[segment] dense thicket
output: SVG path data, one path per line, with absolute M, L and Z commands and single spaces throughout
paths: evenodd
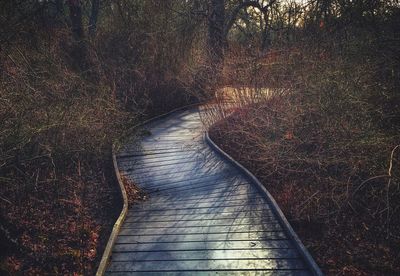
M 93 274 L 102 251 L 115 215 L 119 211 L 116 203 L 119 199 L 115 184 L 108 176 L 112 168 L 109 161 L 111 143 L 121 138 L 131 126 L 152 115 L 195 101 L 191 91 L 193 86 L 192 46 L 197 37 L 195 31 L 200 25 L 197 17 L 191 15 L 192 4 L 185 1 L 65 1 L 8 0 L 0 2 L 0 184 L 0 226 L 2 254 L 1 273 L 46 274 Z
M 254 54 L 254 48 L 262 43 L 261 29 L 254 14 L 243 15 L 250 23 L 232 30 L 231 36 L 237 36 L 234 55 L 228 54 L 225 69 L 225 81 L 235 87 L 231 92 L 237 99 L 233 114 L 213 128 L 213 136 L 221 145 L 255 172 L 273 194 L 318 262 L 327 274 L 374 275 L 399 273 L 400 261 L 399 256 L 400 188 L 400 124 L 400 60 L 399 5 L 390 1 L 314 1 L 302 7 L 293 2 L 284 5 L 272 7 L 269 24 L 270 49 L 266 54 Z M 253 89 L 243 89 L 244 85 Z

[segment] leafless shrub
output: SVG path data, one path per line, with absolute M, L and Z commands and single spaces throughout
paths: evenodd
M 351 38 L 336 40 L 339 36 L 326 37 L 318 44 L 311 38 L 277 51 L 272 50 L 265 56 L 238 54 L 241 50 L 233 49 L 231 58 L 227 59 L 225 69 L 225 84 L 232 86 L 229 96 L 234 95 L 227 105 L 225 96 L 218 100 L 206 117 L 209 124 L 214 124 L 210 135 L 223 147 L 255 173 L 273 194 L 286 214 L 295 225 L 301 225 L 297 229 L 316 252 L 316 258 L 328 267 L 332 265 L 326 262 L 334 258 L 344 266 L 351 265 L 362 266 L 359 262 L 338 256 L 323 243 L 328 240 L 336 240 L 338 246 L 347 247 L 350 243 L 349 254 L 368 254 L 375 243 L 380 246 L 368 258 L 372 269 L 380 270 L 384 266 L 391 271 L 398 271 L 398 262 L 390 257 L 396 254 L 396 248 L 398 244 L 400 196 L 398 169 L 392 164 L 399 164 L 398 146 L 399 142 L 399 110 L 396 106 L 399 101 L 399 72 L 398 52 L 393 45 L 394 41 L 384 36 L 391 32 L 380 35 L 346 29 L 352 34 Z M 319 229 L 304 230 L 306 225 L 318 225 Z M 345 231 L 347 235 L 339 240 L 334 236 Z M 272 92 L 267 96 L 260 93 L 264 88 Z M 375 261 L 382 254 L 383 264 Z M 391 173 L 393 169 L 398 173 Z

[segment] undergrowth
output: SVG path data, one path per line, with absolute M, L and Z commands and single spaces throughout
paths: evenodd
M 217 116 L 210 114 L 218 122 L 212 127 L 211 136 L 225 150 L 231 154 L 258 176 L 277 201 L 314 257 L 327 274 L 366 275 L 396 274 L 400 272 L 399 250 L 400 246 L 400 162 L 399 63 L 398 40 L 392 40 L 392 30 L 385 29 L 382 36 L 363 33 L 341 42 L 339 46 L 328 42 L 318 47 L 306 43 L 275 52 L 271 51 L 266 57 L 251 60 L 247 57 L 241 65 L 247 63 L 258 69 L 249 75 L 249 70 L 225 70 L 226 83 L 233 82 L 233 89 L 240 100 L 235 103 L 225 104 L 221 101 L 218 105 L 225 106 L 225 113 Z M 252 93 L 245 93 L 240 83 L 242 79 L 251 80 Z M 272 95 L 262 96 L 262 87 L 272 89 Z M 232 64 L 238 63 L 237 58 Z
M 169 16 L 171 12 L 160 3 L 151 1 L 126 1 L 117 6 L 110 4 L 102 6 L 96 36 L 85 36 L 80 41 L 71 35 L 66 3 L 59 19 L 53 17 L 54 8 L 50 2 L 36 3 L 5 1 L 1 6 L 0 43 L 0 158 L 0 233 L 1 249 L 0 274 L 49 275 L 94 275 L 114 222 L 122 207 L 121 200 L 110 160 L 112 144 L 135 135 L 135 125 L 147 118 L 195 101 L 195 97 L 189 92 L 191 73 L 180 69 L 188 67 L 188 53 L 192 47 L 187 35 L 190 28 L 179 33 L 173 31 L 184 23 L 180 16 L 172 20 Z M 141 197 L 133 186 L 130 192 L 130 201 Z M 160 32 L 161 26 L 165 32 Z

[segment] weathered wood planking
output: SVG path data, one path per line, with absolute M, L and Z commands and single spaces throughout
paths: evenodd
M 131 207 L 113 249 L 112 261 L 107 270 L 108 275 L 245 275 L 309 275 L 313 274 L 309 267 L 292 240 L 280 223 L 264 196 L 240 171 L 213 151 L 205 142 L 203 136 L 203 127 L 197 110 L 190 110 L 176 113 L 146 125 L 149 135 L 143 137 L 140 143 L 126 145 L 117 158 L 121 174 L 135 182 L 149 195 L 149 199 Z

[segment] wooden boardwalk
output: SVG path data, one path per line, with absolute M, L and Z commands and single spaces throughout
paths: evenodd
M 151 135 L 145 136 L 139 144 L 128 145 L 118 156 L 118 165 L 122 175 L 131 179 L 148 193 L 149 199 L 130 208 L 113 249 L 112 260 L 105 274 L 114 275 L 194 275 L 311 275 L 316 273 L 295 242 L 291 237 L 262 192 L 241 171 L 211 149 L 205 141 L 203 128 L 197 110 L 194 109 L 175 113 L 146 125 Z

